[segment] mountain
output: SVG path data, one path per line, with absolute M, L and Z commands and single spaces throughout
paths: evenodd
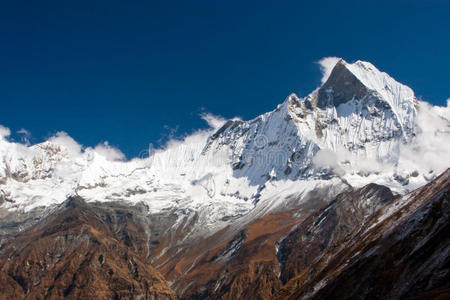
M 140 249 L 133 244 L 134 235 L 139 236 L 142 228 L 130 221 L 117 210 L 113 213 L 87 205 L 81 198 L 73 197 L 58 207 L 57 212 L 46 217 L 38 224 L 2 246 L 1 282 L 0 293 L 4 299 L 42 298 L 49 299 L 91 299 L 95 297 L 106 299 L 176 299 L 175 294 L 159 272 L 150 265 L 144 256 L 139 255 Z M 108 221 L 109 218 L 120 218 L 120 223 L 114 224 Z M 112 225 L 123 226 L 124 233 Z
M 278 294 L 278 299 L 352 299 L 356 298 L 369 299 L 447 299 L 450 295 L 450 277 L 448 272 L 450 243 L 449 234 L 450 169 L 432 182 L 410 194 L 391 200 L 393 203 L 378 210 L 359 228 L 348 234 L 323 256 L 311 266 L 306 266 L 301 273 L 292 278 Z M 300 232 L 294 231 L 291 238 L 298 242 Z
M 337 294 L 341 300 L 363 294 L 365 298 L 408 297 L 419 290 L 432 298 L 447 293 L 448 239 L 445 233 L 448 226 L 448 184 L 450 161 L 450 112 L 448 108 L 434 107 L 416 98 L 414 92 L 367 62 L 348 63 L 339 59 L 321 86 L 302 99 L 293 93 L 274 110 L 249 121 L 231 119 L 216 128 L 195 133 L 182 140 L 170 142 L 167 147 L 150 153 L 149 157 L 123 161 L 115 149 L 106 145 L 84 148 L 62 131 L 43 143 L 30 146 L 10 141 L 6 135 L 0 137 L 0 280 L 4 286 L 1 292 L 7 298 L 77 298 L 210 299 L 327 298 Z M 413 249 L 422 249 L 426 256 L 415 255 Z M 348 287 L 338 293 L 336 288 L 345 283 Z M 374 272 L 365 275 L 366 267 Z M 386 284 L 396 279 L 397 285 Z

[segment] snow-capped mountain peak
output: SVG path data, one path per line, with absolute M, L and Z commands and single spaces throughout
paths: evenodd
M 1 166 L 0 170 L 1 208 L 8 210 L 30 210 L 40 206 L 48 207 L 62 202 L 70 195 L 78 195 L 89 201 L 123 201 L 133 204 L 144 202 L 151 212 L 172 212 L 181 217 L 196 214 L 201 225 L 211 230 L 225 226 L 232 220 L 264 214 L 282 207 L 294 205 L 312 190 L 329 189 L 330 196 L 348 186 L 360 186 L 370 183 L 384 184 L 397 192 L 403 193 L 422 185 L 441 171 L 438 167 L 422 168 L 410 150 L 420 134 L 417 119 L 419 102 L 410 88 L 399 83 L 367 62 L 358 61 L 352 64 L 339 60 L 321 86 L 304 98 L 291 94 L 273 110 L 248 121 L 235 119 L 227 121 L 221 128 L 198 132 L 180 141 L 173 142 L 165 149 L 157 151 L 147 158 L 120 162 L 121 153 L 105 146 L 84 149 L 66 134 L 61 133 L 41 144 L 28 146 L 2 139 L 0 143 Z M 406 161 L 405 148 L 410 151 Z M 449 121 L 440 117 L 440 123 Z
M 332 105 L 337 107 L 352 100 L 363 100 L 369 97 L 382 101 L 388 105 L 401 125 L 402 129 L 411 128 L 414 121 L 416 100 L 414 93 L 410 88 L 396 81 L 386 73 L 380 71 L 369 62 L 357 61 L 352 64 L 350 64 L 341 59 L 333 69 L 327 81 L 321 87 L 318 92 L 318 106 L 322 108 Z

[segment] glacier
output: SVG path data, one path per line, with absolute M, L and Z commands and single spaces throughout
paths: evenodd
M 62 133 L 40 144 L 28 145 L 10 141 L 5 130 L 0 138 L 0 216 L 13 212 L 28 212 L 38 208 L 52 208 L 75 194 L 89 201 L 122 201 L 130 204 L 145 203 L 150 213 L 171 212 L 179 216 L 180 221 L 188 216 L 198 215 L 198 234 L 212 233 L 231 224 L 245 224 L 262 215 L 296 206 L 312 192 L 322 188 L 331 198 L 348 186 L 360 187 L 370 183 L 385 185 L 398 194 L 405 194 L 427 183 L 450 166 L 450 145 L 446 141 L 450 140 L 450 110 L 433 106 L 416 98 L 412 89 L 400 83 L 368 62 L 359 61 L 349 63 L 339 59 L 321 86 L 303 98 L 292 93 L 273 110 L 248 121 L 236 119 L 228 120 L 219 128 L 199 131 L 181 140 L 170 142 L 166 148 L 157 150 L 147 158 L 135 158 L 128 161 L 113 159 L 103 151 L 91 147 L 83 148 L 66 134 Z

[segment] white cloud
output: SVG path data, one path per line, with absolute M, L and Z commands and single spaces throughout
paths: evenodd
M 60 131 L 55 134 L 55 135 L 48 139 L 48 141 L 54 144 L 61 146 L 67 150 L 69 152 L 73 154 L 81 154 L 83 146 L 78 143 L 64 131 Z
M 320 149 L 313 158 L 313 162 L 316 167 L 323 168 L 328 168 L 338 175 L 344 175 L 344 171 L 341 167 L 338 162 L 338 158 L 337 153 L 327 149 Z
M 175 128 L 171 128 L 165 124 L 164 129 L 169 132 L 160 138 L 158 142 L 160 146 L 156 151 L 158 152 L 165 151 L 170 148 L 178 147 L 181 144 L 191 144 L 194 140 L 200 143 L 204 143 L 202 141 L 206 141 L 209 136 L 221 127 L 226 123 L 227 119 L 210 113 L 201 113 L 200 116 L 209 126 L 211 128 L 205 129 L 197 130 L 191 133 L 182 135 L 178 135 L 176 134 L 179 128 L 178 124 Z M 241 120 L 237 117 L 231 120 Z M 163 143 L 164 139 L 166 141 Z
M 440 106 L 433 106 L 434 112 L 439 116 L 446 119 L 446 120 L 450 121 L 450 98 L 448 99 L 447 100 L 447 106 L 442 107 Z
M 347 174 L 361 173 L 362 174 L 374 173 L 384 170 L 391 170 L 392 166 L 388 163 L 384 164 L 380 163 L 374 158 L 364 157 L 364 159 L 346 149 L 342 146 L 338 146 L 335 152 L 328 149 L 320 149 L 313 158 L 313 163 L 316 167 L 323 168 L 327 168 L 331 170 L 336 174 L 340 176 Z
M 105 142 L 97 145 L 93 150 L 108 160 L 113 161 L 121 161 L 125 159 L 125 155 L 117 148 L 110 146 L 108 142 L 106 140 Z
M 425 171 L 433 170 L 437 173 L 443 172 L 446 168 L 450 167 L 450 101 L 447 101 L 447 107 L 433 106 L 426 102 L 418 101 L 417 128 L 417 135 L 413 145 L 404 145 L 401 149 L 400 156 L 403 160 L 404 167 L 414 168 Z
M 3 139 L 9 136 L 10 136 L 10 129 L 1 125 L 0 126 L 0 139 Z
M 21 142 L 22 142 L 27 145 L 30 145 L 30 141 L 31 135 L 30 131 L 27 130 L 23 128 L 17 131 L 17 133 L 21 135 Z
M 163 127 L 166 132 L 162 132 L 161 135 L 161 136 L 158 141 L 159 146 L 164 148 L 170 141 L 174 140 L 178 140 L 183 137 L 182 136 L 177 134 L 179 127 L 179 125 L 177 125 L 173 128 L 168 125 L 164 125 Z
M 322 73 L 321 83 L 324 84 L 330 75 L 333 69 L 339 60 L 341 60 L 341 58 L 335 57 L 325 57 L 316 62 L 320 65 L 320 69 Z
M 433 106 L 426 102 L 418 101 L 416 124 L 416 136 L 412 142 L 407 144 L 400 144 L 398 155 L 398 163 L 394 163 L 390 162 L 382 163 L 375 158 L 365 157 L 363 160 L 361 157 L 350 152 L 343 147 L 338 147 L 335 152 L 327 149 L 319 150 L 313 159 L 314 166 L 321 168 L 328 168 L 338 175 L 359 173 L 393 172 L 406 175 L 416 171 L 430 178 L 445 171 L 450 165 L 450 99 L 445 107 Z
M 215 130 L 219 129 L 221 127 L 225 124 L 226 120 L 226 119 L 220 116 L 214 115 L 210 113 L 203 113 L 199 116 L 205 121 L 206 121 L 209 126 Z
M 18 129 L 17 133 L 27 136 L 30 136 L 31 135 L 30 131 L 27 130 L 23 128 L 19 130 Z

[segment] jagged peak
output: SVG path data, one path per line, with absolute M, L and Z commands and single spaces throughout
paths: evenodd
M 345 63 L 345 65 L 348 70 L 357 77 L 359 81 L 365 85 L 368 89 L 376 91 L 381 94 L 384 98 L 388 98 L 387 93 L 391 94 L 395 92 L 400 92 L 404 98 L 408 98 L 410 99 L 414 98 L 414 93 L 412 89 L 405 85 L 400 83 L 393 78 L 388 74 L 377 69 L 374 65 L 369 62 L 359 60 L 352 64 Z
M 403 91 L 405 95 L 414 96 L 414 92 L 408 87 L 398 82 L 386 73 L 379 70 L 370 62 L 359 60 L 353 63 L 349 63 L 342 59 L 340 59 L 334 66 L 327 79 L 323 84 L 320 89 L 329 88 L 337 82 L 339 82 L 347 77 L 354 79 L 368 89 L 379 92 L 380 94 L 384 94 L 383 90 L 388 90 L 387 87 L 392 86 Z
M 342 59 L 336 63 L 328 78 L 318 91 L 317 107 L 324 108 L 328 106 L 338 106 L 355 98 L 360 99 L 367 95 L 368 89 L 348 67 L 348 64 Z
M 393 106 L 399 106 L 400 102 L 407 102 L 413 106 L 415 98 L 414 93 L 411 88 L 398 82 L 386 73 L 379 70 L 373 64 L 369 62 L 358 60 L 353 63 L 349 63 L 342 59 L 340 59 L 333 68 L 330 74 L 319 90 L 319 107 L 323 107 L 327 105 L 332 105 L 337 106 L 342 103 L 350 100 L 354 98 L 359 99 L 365 95 L 361 93 L 369 91 L 377 93 L 381 98 Z M 330 93 L 334 98 L 330 104 Z
M 415 108 L 417 100 L 411 88 L 398 82 L 386 73 L 379 70 L 369 62 L 359 60 L 353 63 L 349 63 L 342 59 L 340 59 L 333 68 L 328 78 L 318 90 L 314 92 L 317 96 L 317 106 L 322 109 L 329 107 L 335 107 L 353 100 L 361 100 L 371 98 L 382 101 L 386 103 L 398 120 L 402 127 L 412 127 L 417 113 Z

